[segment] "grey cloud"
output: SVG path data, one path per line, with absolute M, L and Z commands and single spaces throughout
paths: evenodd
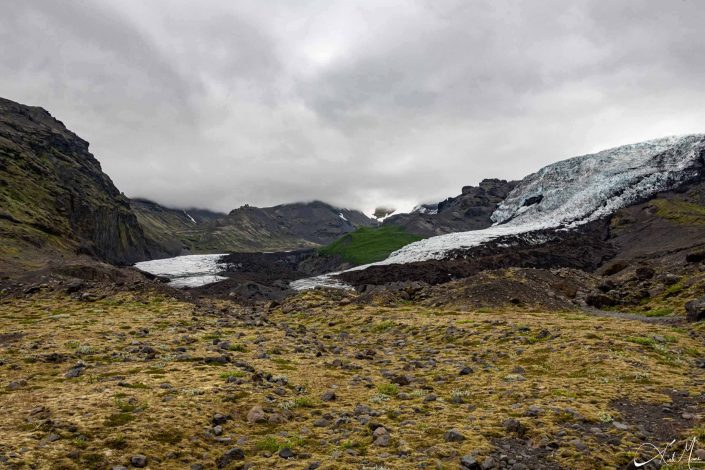
M 228 210 L 245 203 L 267 205 L 290 201 L 320 199 L 344 206 L 371 209 L 376 205 L 410 206 L 456 194 L 461 186 L 488 177 L 519 178 L 556 159 L 671 133 L 705 132 L 704 80 L 705 12 L 698 1 L 560 0 L 529 1 L 399 0 L 334 2 L 182 1 L 61 2 L 0 0 L 0 96 L 46 108 L 89 142 L 108 173 L 127 195 L 148 197 L 168 205 Z

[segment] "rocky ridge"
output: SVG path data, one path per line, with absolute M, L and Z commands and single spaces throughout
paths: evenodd
M 88 143 L 74 134 L 42 108 L 25 106 L 5 99 L 0 99 L 0 237 L 3 241 L 0 254 L 12 265 L 22 266 L 29 258 L 40 264 L 48 258 L 64 255 L 87 254 L 115 264 L 127 264 L 160 254 L 159 249 L 147 242 L 126 197 L 119 192 L 108 176 L 103 173 L 99 163 L 88 150 Z
M 310 248 L 327 244 L 342 236 L 359 228 L 376 225 L 376 221 L 355 210 L 341 209 L 319 201 L 285 204 L 262 208 L 245 205 L 226 214 L 207 211 L 171 209 L 150 201 L 132 200 L 131 205 L 147 237 L 173 255 L 202 253 L 281 251 Z
M 384 220 L 384 225 L 396 225 L 404 227 L 407 232 L 427 237 L 456 232 L 484 229 L 492 225 L 491 215 L 496 209 L 498 204 L 504 200 L 517 183 L 498 179 L 485 179 L 480 182 L 478 186 L 464 186 L 460 195 L 448 198 L 436 204 L 423 204 L 410 213 L 392 215 Z

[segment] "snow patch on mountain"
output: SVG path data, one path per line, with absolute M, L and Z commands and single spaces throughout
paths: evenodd
M 429 215 L 436 215 L 438 212 L 438 205 L 436 204 L 430 205 L 432 204 L 422 204 L 414 207 L 411 211 L 411 213 L 417 213 Z
M 188 219 L 194 224 L 197 224 L 196 220 L 189 214 L 185 211 L 183 211 L 183 212 Z

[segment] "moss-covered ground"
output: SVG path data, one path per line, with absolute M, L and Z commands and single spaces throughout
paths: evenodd
M 104 468 L 130 464 L 131 456 L 145 455 L 149 468 L 188 468 L 196 463 L 211 469 L 230 448 L 244 452 L 226 468 L 304 468 L 317 461 L 323 469 L 364 468 L 458 468 L 461 456 L 472 455 L 479 459 L 524 458 L 528 468 L 537 457 L 548 468 L 623 468 L 648 434 L 619 401 L 659 406 L 671 403 L 675 392 L 695 398 L 702 394 L 705 376 L 697 361 L 705 356 L 702 325 L 679 327 L 569 313 L 516 310 L 469 312 L 423 308 L 410 304 L 391 308 L 329 300 L 323 292 L 307 292 L 270 311 L 204 300 L 194 304 L 149 291 L 115 293 L 96 301 L 83 301 L 58 293 L 0 300 L 0 455 L 8 468 Z M 705 437 L 698 403 L 669 418 L 681 434 Z M 372 430 L 381 425 L 388 429 L 389 442 L 375 444 Z M 455 428 L 465 439 L 448 442 L 444 435 Z M 84 365 L 75 378 L 65 376 L 80 360 Z M 280 457 L 281 449 L 291 449 L 292 459 Z M 251 414 L 261 406 L 260 418 Z

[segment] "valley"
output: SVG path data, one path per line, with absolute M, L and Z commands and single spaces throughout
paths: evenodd
M 286 203 L 262 208 L 245 205 L 227 213 L 187 207 L 173 208 L 120 193 L 83 140 L 42 109 L 0 99 L 0 390 L 5 412 L 0 421 L 0 465 L 15 469 L 234 468 L 359 469 L 458 468 L 466 470 L 634 468 L 634 460 L 649 457 L 643 443 L 669 443 L 680 453 L 695 438 L 694 455 L 705 459 L 705 232 L 705 135 L 671 137 L 623 146 L 550 164 L 518 181 L 487 179 L 437 203 L 422 203 L 413 212 L 376 218 L 318 201 Z

